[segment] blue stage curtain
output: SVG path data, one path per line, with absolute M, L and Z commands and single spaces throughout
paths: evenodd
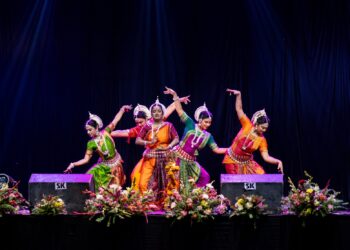
M 174 1 L 150 0 L 96 1 L 14 0 L 0 2 L 0 172 L 5 172 L 22 181 L 23 189 L 32 172 L 62 172 L 70 163 L 83 157 L 88 138 L 84 130 L 84 124 L 88 117 L 88 111 L 99 114 L 106 125 L 123 104 L 152 104 L 157 96 L 166 104 L 171 103 L 171 98 L 162 94 L 165 85 L 176 88 L 180 96 L 191 94 L 192 103 L 184 108 L 191 116 L 197 107 L 205 102 L 214 115 L 213 124 L 210 130 L 220 146 L 229 146 L 240 127 L 234 109 L 234 98 L 225 93 L 225 88 L 236 88 L 242 91 L 244 112 L 250 117 L 256 110 L 264 108 L 272 121 L 266 134 L 270 154 L 283 160 L 286 175 L 296 179 L 303 177 L 303 171 L 307 170 L 322 186 L 330 177 L 332 187 L 343 192 L 343 198 L 349 198 L 350 182 L 349 158 L 350 152 L 349 119 L 350 93 L 350 34 L 350 1 L 312 0 L 226 0 L 220 1 L 178 0 Z M 128 175 L 141 155 L 142 149 L 121 139 L 116 139 L 116 146 L 125 160 L 124 167 Z M 208 171 L 219 187 L 219 175 L 225 171 L 221 164 L 222 156 L 214 155 L 206 149 L 200 154 L 199 161 Z M 134 126 L 131 114 L 126 114 L 117 128 L 128 128 Z M 256 160 L 262 164 L 268 173 L 275 173 L 277 167 L 264 163 L 257 153 Z M 169 118 L 176 126 L 180 135 L 184 129 L 176 114 Z M 89 166 L 85 166 L 76 171 L 85 172 Z

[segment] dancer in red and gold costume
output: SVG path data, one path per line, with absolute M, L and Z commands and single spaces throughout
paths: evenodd
M 152 119 L 153 120 L 146 123 L 141 130 L 136 139 L 136 144 L 147 147 L 143 154 L 143 158 L 139 162 L 134 169 L 131 176 L 133 189 L 143 192 L 149 189 L 151 189 L 159 193 L 165 190 L 167 184 L 166 179 L 165 165 L 166 163 L 167 154 L 172 147 L 178 143 L 179 139 L 178 135 L 173 125 L 169 122 L 164 122 L 164 115 L 167 109 L 157 100 L 150 108 Z
M 250 121 L 243 111 L 242 104 L 241 92 L 237 90 L 227 89 L 227 92 L 236 96 L 235 108 L 237 113 L 238 118 L 242 126 L 242 128 L 234 139 L 224 158 L 223 163 L 225 166 L 227 174 L 265 174 L 264 170 L 257 162 L 253 160 L 253 154 L 258 148 L 262 157 L 268 163 L 277 165 L 277 170 L 283 173 L 283 166 L 282 161 L 269 155 L 268 150 L 268 145 L 263 133 L 267 131 L 269 124 L 269 119 L 266 114 L 265 110 L 256 111 Z

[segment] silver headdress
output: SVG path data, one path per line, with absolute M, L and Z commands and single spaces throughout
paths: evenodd
M 157 105 L 158 106 L 160 106 L 162 110 L 164 116 L 166 112 L 166 107 L 161 103 L 159 101 L 158 95 L 155 103 L 154 103 L 150 106 L 149 110 L 152 111 L 152 108 Z
M 267 117 L 267 115 L 265 111 L 265 109 L 261 109 L 263 110 L 260 110 L 254 113 L 251 119 L 251 122 L 255 125 L 258 119 L 258 118 L 263 117 Z
M 92 120 L 94 120 L 97 124 L 99 129 L 100 127 L 100 130 L 103 126 L 103 123 L 101 118 L 98 116 L 89 112 L 89 119 Z
M 150 119 L 151 118 L 151 114 L 149 109 L 146 106 L 138 104 L 137 105 L 134 109 L 133 114 L 135 117 L 140 111 L 145 113 L 146 117 L 146 119 Z
M 195 114 L 194 112 L 194 117 L 197 122 L 199 121 L 199 117 L 202 112 L 205 111 L 209 113 L 210 114 L 211 114 L 207 107 L 206 106 L 205 101 L 204 104 L 196 109 Z

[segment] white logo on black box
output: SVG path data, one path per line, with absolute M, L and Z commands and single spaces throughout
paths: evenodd
M 244 189 L 247 190 L 256 190 L 256 183 L 249 182 L 245 182 L 247 183 L 244 183 Z
M 66 190 L 67 188 L 67 183 L 63 182 L 57 182 L 59 183 L 55 183 L 55 190 Z

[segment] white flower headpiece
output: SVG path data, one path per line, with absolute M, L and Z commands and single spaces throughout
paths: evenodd
M 263 110 L 260 110 L 254 113 L 251 119 L 251 122 L 255 125 L 258 119 L 258 118 L 263 117 L 267 117 L 267 115 L 265 111 L 265 109 L 261 109 Z
M 199 117 L 202 112 L 205 111 L 209 113 L 210 114 L 211 114 L 207 107 L 206 106 L 205 101 L 204 104 L 196 109 L 195 114 L 194 112 L 194 117 L 197 122 L 199 121 Z
M 93 120 L 97 123 L 98 127 L 98 128 L 102 128 L 103 127 L 103 123 L 101 118 L 98 116 L 89 112 L 89 119 L 92 120 Z
M 145 113 L 146 117 L 146 119 L 150 119 L 151 118 L 151 114 L 149 109 L 146 106 L 138 104 L 137 105 L 134 109 L 133 115 L 136 116 L 140 111 Z
M 151 113 L 153 107 L 157 105 L 161 107 L 163 114 L 164 116 L 166 112 L 166 107 L 161 103 L 159 101 L 158 95 L 156 101 L 156 102 L 151 105 L 149 109 Z

